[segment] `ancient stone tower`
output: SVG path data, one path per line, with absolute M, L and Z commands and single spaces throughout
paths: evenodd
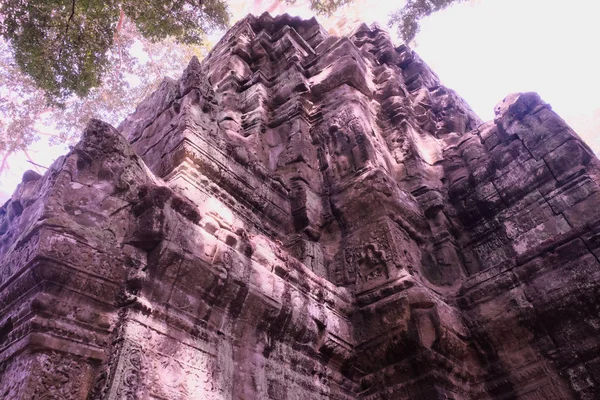
M 117 128 L 93 120 L 71 152 L 57 161 L 43 177 L 30 172 L 0 212 L 0 397 L 4 399 L 212 399 L 529 399 L 599 399 L 600 391 L 600 163 L 585 144 L 535 93 L 508 96 L 496 109 L 495 121 L 484 123 L 405 46 L 394 48 L 384 31 L 362 25 L 351 37 L 329 37 L 315 20 L 251 15 L 234 26 L 203 62 L 192 60 L 179 81 L 167 80 Z

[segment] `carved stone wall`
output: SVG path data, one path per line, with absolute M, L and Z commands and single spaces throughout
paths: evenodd
M 116 129 L 100 121 L 91 121 L 78 144 L 43 176 L 30 172 L 0 212 L 0 394 L 9 399 L 600 399 L 600 162 L 574 132 L 534 93 L 511 95 L 496 107 L 496 120 L 485 123 L 406 46 L 394 48 L 384 30 L 363 25 L 349 37 L 331 37 L 313 20 L 251 15 L 236 24 L 202 62 L 193 59 L 178 81 L 167 79 Z

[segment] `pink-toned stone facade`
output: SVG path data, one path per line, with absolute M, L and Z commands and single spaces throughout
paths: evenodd
M 167 80 L 117 128 L 92 120 L 73 151 L 56 161 L 43 177 L 30 171 L 0 213 L 0 397 L 4 399 L 291 399 L 600 399 L 600 162 L 578 136 L 534 93 L 511 95 L 497 106 L 495 121 L 483 123 L 453 91 L 443 86 L 417 55 L 405 46 L 394 48 L 385 32 L 362 25 L 351 37 L 330 37 L 314 20 L 251 15 L 235 25 L 203 62 L 193 59 L 178 81 Z

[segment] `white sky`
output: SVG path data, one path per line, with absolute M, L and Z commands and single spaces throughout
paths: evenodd
M 421 34 L 417 38 L 418 43 L 416 50 L 438 75 L 444 84 L 456 90 L 484 120 L 493 119 L 493 106 L 507 94 L 512 92 L 535 91 L 560 115 L 600 154 L 600 55 L 598 51 L 600 38 L 600 2 L 592 0 L 479 0 L 473 3 L 460 4 L 423 21 Z
M 422 29 L 413 47 L 438 75 L 444 85 L 456 90 L 485 121 L 493 118 L 493 106 L 511 92 L 536 91 L 547 102 L 600 154 L 600 55 L 598 50 L 600 38 L 600 2 L 591 0 L 474 0 L 438 13 L 421 22 Z M 345 28 L 349 28 L 353 20 L 361 19 L 368 24 L 375 22 L 387 27 L 387 16 L 391 10 L 401 7 L 403 2 L 357 0 L 351 10 L 343 10 L 338 14 L 346 16 Z M 283 11 L 309 18 L 311 13 L 306 6 L 285 7 L 275 4 L 274 0 L 238 0 L 233 2 L 234 21 L 249 12 L 259 14 L 266 10 L 276 13 Z M 4 201 L 15 188 L 25 170 L 34 169 L 23 154 L 16 154 L 10 160 L 11 170 L 0 178 L 0 202 Z M 50 147 L 42 141 L 33 146 L 30 153 L 39 164 L 48 165 L 59 155 L 67 151 L 65 146 Z M 340 22 L 339 16 L 330 20 L 318 18 L 327 27 Z

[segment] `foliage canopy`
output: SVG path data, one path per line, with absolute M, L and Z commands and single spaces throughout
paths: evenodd
M 117 39 L 116 32 L 121 26 L 125 15 L 133 21 L 142 35 L 156 42 L 171 36 L 184 43 L 201 43 L 203 34 L 212 30 L 226 27 L 229 21 L 226 3 L 221 0 L 27 0 L 4 0 L 0 6 L 0 35 L 6 39 L 13 49 L 15 60 L 21 71 L 30 76 L 38 87 L 44 91 L 50 104 L 61 105 L 73 94 L 82 97 L 86 96 L 93 87 L 99 86 L 109 61 L 109 54 Z
M 86 97 L 70 96 L 60 108 L 47 103 L 44 91 L 40 89 L 31 77 L 21 71 L 7 42 L 0 38 L 0 182 L 3 173 L 9 169 L 8 160 L 10 155 L 21 150 L 29 160 L 33 161 L 28 152 L 30 146 L 39 139 L 46 136 L 51 144 L 70 143 L 77 140 L 90 118 L 99 118 L 116 126 L 121 121 L 131 112 L 138 103 L 156 88 L 164 76 L 176 77 L 180 75 L 182 66 L 194 55 L 201 57 L 206 54 L 209 43 L 202 45 L 179 45 L 172 38 L 159 42 L 153 42 L 143 37 L 131 21 L 125 20 L 117 38 L 119 51 L 108 51 L 107 56 L 107 64 L 101 85 L 90 89 Z
M 419 31 L 419 21 L 424 18 L 436 12 L 447 8 L 456 3 L 467 1 L 468 0 L 408 0 L 402 8 L 391 15 L 389 22 L 389 26 L 397 25 L 398 32 L 403 41 L 407 43 L 411 42 L 415 37 Z
M 318 14 L 323 15 L 330 15 L 341 7 L 352 3 L 355 0 L 307 0 L 308 4 L 310 8 Z M 298 0 L 284 0 L 288 4 L 295 4 Z

